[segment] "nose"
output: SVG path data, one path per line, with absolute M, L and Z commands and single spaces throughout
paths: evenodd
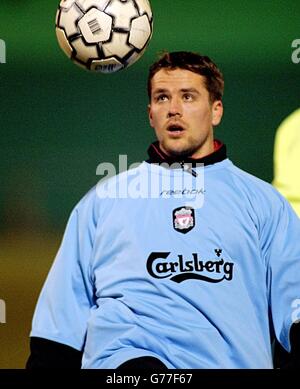
M 170 101 L 168 113 L 168 118 L 176 116 L 182 116 L 182 108 L 180 100 L 177 98 L 172 98 Z

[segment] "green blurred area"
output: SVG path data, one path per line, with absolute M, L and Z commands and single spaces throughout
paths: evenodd
M 118 154 L 128 154 L 128 164 L 145 159 L 147 146 L 154 138 L 153 131 L 148 124 L 146 86 L 147 69 L 161 50 L 192 50 L 208 55 L 218 64 L 225 76 L 225 118 L 215 134 L 227 144 L 230 158 L 243 169 L 271 182 L 273 173 L 272 161 L 275 130 L 282 119 L 299 106 L 300 65 L 292 64 L 292 40 L 299 38 L 300 3 L 291 0 L 257 1 L 246 2 L 235 0 L 224 1 L 192 0 L 151 0 L 154 16 L 154 35 L 144 56 L 132 67 L 113 75 L 91 74 L 74 65 L 58 47 L 53 27 L 58 0 L 38 0 L 1 1 L 0 7 L 0 38 L 6 42 L 6 64 L 0 64 L 0 124 L 1 128 L 0 153 L 0 212 L 1 228 L 0 251 L 0 299 L 5 300 L 7 308 L 7 324 L 0 324 L 1 343 L 0 367 L 23 367 L 28 351 L 27 340 L 33 308 L 41 286 L 57 249 L 65 223 L 72 208 L 90 187 L 97 182 L 96 169 L 100 162 L 111 162 L 118 166 Z

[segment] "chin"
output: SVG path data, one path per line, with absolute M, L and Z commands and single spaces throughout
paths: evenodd
M 190 148 L 184 147 L 165 147 L 163 146 L 169 156 L 174 157 L 187 157 L 193 154 L 194 152 L 194 150 Z

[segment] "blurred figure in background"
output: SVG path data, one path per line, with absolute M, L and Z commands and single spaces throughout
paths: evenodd
M 299 108 L 287 117 L 280 125 L 276 134 L 274 152 L 274 179 L 273 184 L 288 200 L 298 215 L 300 217 L 300 135 L 300 108 Z
M 274 177 L 273 184 L 288 200 L 300 218 L 300 176 L 299 172 L 300 164 L 300 107 L 284 119 L 278 128 L 276 133 L 274 149 Z M 275 341 L 274 356 L 274 366 L 278 368 L 289 368 L 292 364 L 291 355 L 281 346 L 279 342 Z M 300 343 L 300 336 L 295 333 L 292 334 L 294 343 Z

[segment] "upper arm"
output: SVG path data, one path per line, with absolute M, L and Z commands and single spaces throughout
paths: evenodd
M 87 327 L 87 322 L 91 308 L 94 304 L 93 287 L 93 283 L 90 274 L 90 258 L 92 254 L 93 246 L 93 239 L 96 228 L 91 206 L 87 202 L 87 205 L 79 208 L 75 208 L 69 219 L 62 242 L 54 262 L 41 292 L 36 308 L 33 319 L 31 336 L 49 339 L 53 341 L 65 344 L 78 350 L 83 350 Z
M 262 250 L 267 270 L 267 286 L 269 305 L 276 337 L 282 346 L 288 351 L 290 350 L 290 329 L 294 321 L 293 308 L 294 301 L 300 298 L 300 220 L 286 200 L 281 199 L 279 206 L 271 208 L 271 212 L 266 222 L 262 234 L 263 249 Z

